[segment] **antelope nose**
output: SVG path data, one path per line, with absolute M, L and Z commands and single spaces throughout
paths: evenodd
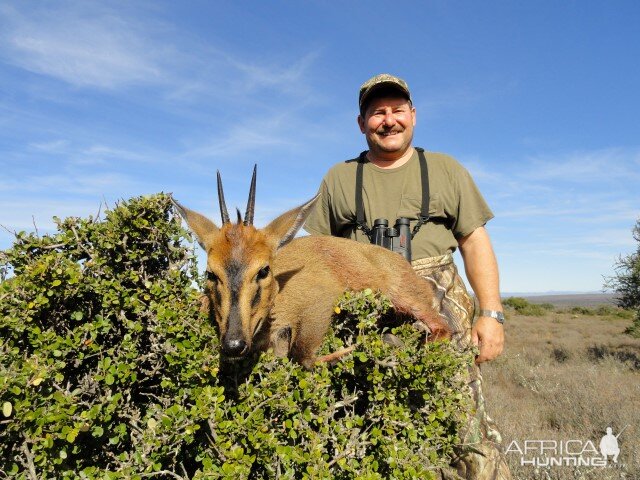
M 231 339 L 233 340 L 228 340 L 223 343 L 223 350 L 226 355 L 233 356 L 241 356 L 245 354 L 247 349 L 247 345 L 245 341 L 241 339 Z

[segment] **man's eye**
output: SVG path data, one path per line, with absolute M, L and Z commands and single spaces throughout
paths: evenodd
M 269 266 L 265 266 L 259 270 L 256 276 L 256 278 L 258 281 L 263 279 L 267 277 L 268 276 L 270 272 L 270 268 Z
M 216 283 L 220 280 L 218 278 L 213 272 L 209 271 L 206 271 L 206 279 L 210 281 Z

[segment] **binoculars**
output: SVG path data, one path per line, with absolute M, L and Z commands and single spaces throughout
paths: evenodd
M 381 218 L 374 220 L 371 242 L 373 244 L 378 245 L 400 254 L 408 261 L 411 262 L 411 242 L 410 219 L 401 217 L 396 220 L 394 227 L 389 227 L 387 219 Z

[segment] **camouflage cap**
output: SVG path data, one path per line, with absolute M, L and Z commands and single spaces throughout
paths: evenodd
M 403 80 L 393 75 L 384 73 L 375 76 L 366 81 L 360 88 L 359 95 L 359 106 L 362 113 L 363 106 L 371 93 L 380 88 L 385 86 L 394 88 L 407 97 L 409 101 L 412 101 L 407 83 Z

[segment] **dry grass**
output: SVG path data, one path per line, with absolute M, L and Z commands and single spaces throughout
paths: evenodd
M 484 366 L 485 392 L 489 413 L 493 415 L 503 435 L 505 447 L 515 440 L 521 445 L 527 440 L 591 440 L 597 449 L 607 427 L 612 427 L 614 435 L 629 425 L 618 439 L 621 452 L 616 466 L 604 468 L 588 467 L 555 467 L 537 469 L 530 465 L 520 465 L 521 457 L 518 453 L 509 453 L 507 457 L 514 479 L 640 479 L 640 355 L 640 339 L 634 339 L 622 333 L 631 321 L 613 316 L 577 315 L 567 312 L 554 311 L 542 317 L 521 316 L 511 313 L 506 324 L 506 350 L 499 359 Z

